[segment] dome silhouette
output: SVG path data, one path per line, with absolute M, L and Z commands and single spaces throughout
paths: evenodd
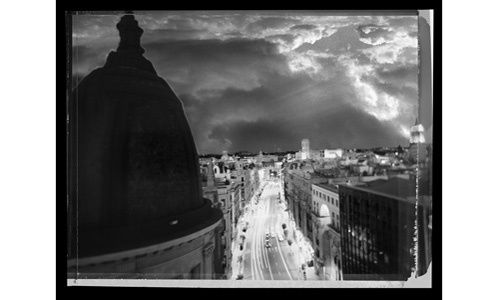
M 222 217 L 222 212 L 211 207 L 210 202 L 202 197 L 201 183 L 197 150 L 182 104 L 165 80 L 158 76 L 152 64 L 143 55 L 144 51 L 139 42 L 143 32 L 133 15 L 124 15 L 117 25 L 120 35 L 120 43 L 117 50 L 110 53 L 104 66 L 93 71 L 83 79 L 73 92 L 70 103 L 70 138 L 69 151 L 70 195 L 69 218 L 71 246 L 70 257 L 95 255 L 150 245 L 183 236 L 214 223 Z

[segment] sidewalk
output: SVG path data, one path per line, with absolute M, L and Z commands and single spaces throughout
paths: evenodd
M 237 276 L 242 272 L 243 260 L 240 264 L 238 261 L 238 257 L 243 255 L 244 247 L 243 251 L 239 249 L 239 245 L 241 241 L 240 236 L 241 235 L 240 230 L 240 226 L 237 226 L 237 233 L 235 240 L 233 240 L 232 245 L 232 253 L 231 270 L 231 274 L 227 277 L 233 280 L 236 280 Z
M 252 209 L 255 209 L 254 204 L 253 204 L 257 197 L 257 193 L 252 196 L 250 201 L 249 206 L 245 213 L 241 216 L 237 224 L 236 229 L 237 233 L 235 236 L 235 240 L 232 241 L 232 249 L 231 274 L 228 274 L 228 278 L 232 280 L 236 280 L 238 275 L 244 273 L 244 252 L 246 248 L 247 240 L 243 241 L 243 250 L 240 250 L 240 243 L 241 241 L 240 236 L 245 234 L 245 238 L 249 230 L 245 232 L 242 230 L 246 223 L 252 215 Z M 242 255 L 242 260 L 240 264 L 238 261 L 238 257 Z
M 292 239 L 293 243 L 291 247 L 294 253 L 299 254 L 295 256 L 294 255 L 296 264 L 299 269 L 295 271 L 299 274 L 299 280 L 321 280 L 320 276 L 316 274 L 314 266 L 308 267 L 306 262 L 313 259 L 310 255 L 314 255 L 307 250 L 303 249 L 311 246 L 307 239 L 303 237 L 299 239 L 299 235 L 303 235 L 300 230 L 296 225 L 294 221 L 290 218 L 290 214 L 286 211 L 284 217 L 289 217 L 285 220 L 281 219 L 280 221 L 286 224 L 288 231 L 288 239 Z M 282 203 L 281 207 L 283 210 L 286 206 L 286 203 Z M 302 264 L 305 264 L 305 270 L 301 269 Z M 302 250 L 298 250 L 301 246 Z M 304 275 L 304 270 L 305 272 L 305 278 Z

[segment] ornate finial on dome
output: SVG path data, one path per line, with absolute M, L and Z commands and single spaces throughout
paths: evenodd
M 120 41 L 119 46 L 117 50 L 118 52 L 125 51 L 134 53 L 143 54 L 144 50 L 140 44 L 140 39 L 143 33 L 143 29 L 138 26 L 138 23 L 135 19 L 132 11 L 126 11 L 124 16 L 121 18 L 120 22 L 116 25 L 119 32 L 120 37 Z

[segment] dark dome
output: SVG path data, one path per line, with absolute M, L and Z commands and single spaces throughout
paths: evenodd
M 78 255 L 92 255 L 142 246 L 170 239 L 197 229 L 219 218 L 219 214 L 202 195 L 197 150 L 181 102 L 166 82 L 158 76 L 152 64 L 142 56 L 143 50 L 140 45 L 141 29 L 132 15 L 125 15 L 117 25 L 121 40 L 117 51 L 109 53 L 105 66 L 95 70 L 82 80 L 72 95 L 70 106 L 70 185 L 71 189 L 70 206 L 71 229 L 78 230 Z

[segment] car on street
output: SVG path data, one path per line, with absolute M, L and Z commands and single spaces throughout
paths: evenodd
M 270 246 L 272 245 L 268 242 L 270 241 L 266 241 L 265 247 L 268 248 L 272 247 Z
M 238 274 L 236 280 L 242 280 L 243 278 L 243 274 Z

